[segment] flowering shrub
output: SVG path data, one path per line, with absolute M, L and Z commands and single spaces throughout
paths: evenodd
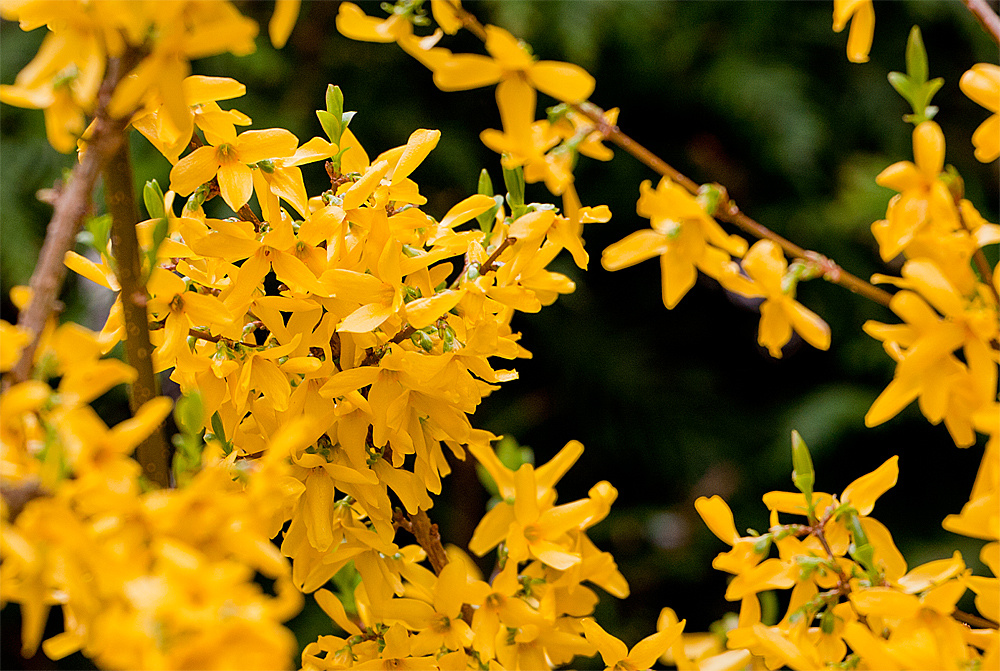
M 192 58 L 252 52 L 258 25 L 225 2 L 159 4 L 31 1 L 3 5 L 3 17 L 50 30 L 36 57 L 0 95 L 5 103 L 42 109 L 50 145 L 81 157 L 60 194 L 32 285 L 13 291 L 19 323 L 2 322 L 2 598 L 21 605 L 23 652 L 59 658 L 78 650 L 107 668 L 284 668 L 294 664 L 295 639 L 283 625 L 311 594 L 330 620 L 330 631 L 304 647 L 301 668 L 554 668 L 598 653 L 608 669 L 647 669 L 661 660 L 681 668 L 994 668 L 1000 665 L 1000 518 L 997 514 L 1000 461 L 997 385 L 1000 280 L 981 249 L 1000 243 L 1000 231 L 965 198 L 961 178 L 945 161 L 945 139 L 930 102 L 942 82 L 932 79 L 918 29 L 909 36 L 906 73 L 891 73 L 890 82 L 913 109 L 913 159 L 886 167 L 876 182 L 899 192 L 872 231 L 884 261 L 902 258 L 899 274 L 871 278 L 896 290 L 890 294 L 765 228 L 741 211 L 719 184 L 698 185 L 620 131 L 617 112 L 588 103 L 597 82 L 579 65 L 536 59 L 526 45 L 500 26 L 483 25 L 455 0 L 400 1 L 383 18 L 344 1 L 336 25 L 347 39 L 396 44 L 430 70 L 438 88 L 451 92 L 495 85 L 502 128 L 482 130 L 481 141 L 501 157 L 503 190 L 483 170 L 477 193 L 455 199 L 440 220 L 430 215 L 414 175 L 442 138 L 439 130 L 414 128 L 403 146 L 373 147 L 355 135 L 341 88 L 329 84 L 313 137 L 304 141 L 284 128 L 244 130 L 253 121 L 227 102 L 247 93 L 236 79 L 190 74 Z M 658 256 L 664 307 L 676 307 L 703 273 L 735 296 L 760 302 L 759 344 L 777 359 L 795 333 L 818 350 L 831 347 L 831 328 L 795 296 L 798 284 L 822 277 L 885 307 L 885 320 L 863 325 L 896 363 L 896 372 L 865 418 L 869 427 L 887 421 L 915 400 L 928 422 L 944 424 L 958 448 L 987 436 L 982 464 L 965 508 L 943 520 L 949 532 L 988 541 L 980 555 L 993 576 L 974 576 L 959 553 L 911 568 L 873 512 L 876 499 L 897 483 L 898 456 L 833 495 L 815 490 L 818 475 L 802 437 L 792 434 L 794 492 L 768 492 L 769 528 L 741 535 L 722 497 L 700 497 L 694 507 L 712 532 L 729 547 L 712 566 L 733 576 L 724 597 L 741 605 L 722 637 L 684 633 L 686 621 L 665 604 L 655 631 L 630 648 L 594 620 L 598 591 L 625 599 L 630 587 L 613 559 L 586 532 L 607 517 L 619 492 L 609 481 L 596 482 L 579 500 L 560 503 L 555 486 L 585 451 L 571 440 L 544 466 L 493 448 L 498 438 L 470 420 L 485 397 L 519 375 L 504 362 L 531 356 L 511 322 L 517 313 L 536 313 L 576 287 L 552 262 L 564 250 L 580 270 L 589 267 L 583 225 L 611 220 L 607 205 L 584 205 L 572 172 L 580 155 L 609 161 L 610 141 L 640 159 L 662 178 L 640 184 L 636 212 L 651 224 L 603 250 L 601 265 L 615 271 Z M 428 513 L 452 468 L 448 458 L 474 459 L 496 499 L 474 528 L 468 551 L 496 559 L 488 576 L 463 549 L 444 544 Z M 99 333 L 53 318 L 53 304 L 66 268 L 114 293 L 114 303 Z M 993 113 L 972 137 L 980 161 L 998 157 L 998 66 L 977 63 L 961 79 L 962 90 Z M 147 181 L 141 197 L 150 219 L 139 222 L 128 162 L 129 127 L 136 130 L 172 164 L 167 186 Z M 848 58 L 866 61 L 875 10 L 860 0 L 834 4 L 834 30 L 850 27 Z M 133 417 L 109 429 L 89 403 L 120 383 L 129 383 Z M 86 219 L 92 257 L 70 250 L 101 172 L 109 216 Z M 280 0 L 268 29 L 279 49 L 294 27 L 299 3 Z M 457 53 L 438 44 L 463 29 L 482 40 L 485 53 Z M 764 618 L 761 594 L 791 589 L 783 619 Z M 42 642 L 46 614 L 53 604 L 62 608 L 65 631 Z M 155 374 L 166 371 L 181 390 L 176 404 L 157 393 Z M 541 182 L 558 202 L 529 202 L 524 187 Z M 310 194 L 302 169 L 323 173 L 325 189 Z M 561 101 L 539 120 L 536 90 Z M 218 196 L 228 208 L 223 219 L 208 215 L 204 205 Z M 172 411 L 178 432 L 166 446 L 161 425 Z M 123 341 L 129 365 L 104 356 Z M 971 590 L 978 614 L 956 609 Z M 988 29 L 997 17 L 970 1 Z

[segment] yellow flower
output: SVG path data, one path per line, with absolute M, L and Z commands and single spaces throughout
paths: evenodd
M 941 222 L 950 231 L 958 225 L 954 202 L 946 185 L 939 177 L 944 165 L 945 149 L 945 138 L 939 126 L 934 121 L 924 121 L 913 130 L 913 150 L 915 162 L 903 161 L 895 163 L 881 172 L 875 179 L 878 184 L 901 192 L 890 201 L 886 220 L 877 222 L 872 227 L 872 233 L 878 242 L 883 260 L 889 261 L 899 254 L 910 242 L 917 232 L 933 220 Z
M 849 20 L 851 20 L 851 26 L 848 39 L 847 54 L 849 61 L 857 63 L 863 63 L 869 60 L 868 55 L 873 39 L 875 17 L 872 0 L 834 0 L 833 25 L 834 31 L 839 33 L 843 30 Z
M 629 650 L 623 642 L 609 634 L 591 618 L 584 618 L 581 623 L 586 637 L 599 651 L 608 671 L 635 671 L 650 668 L 680 636 L 686 623 L 685 619 L 669 626 L 643 639 Z
M 976 158 L 982 162 L 991 162 L 1000 157 L 1000 100 L 1000 66 L 987 63 L 978 63 L 963 75 L 960 81 L 960 88 L 971 99 L 993 113 L 977 129 L 972 136 Z
M 701 204 L 682 187 L 663 177 L 654 191 L 648 179 L 640 185 L 641 196 L 637 204 L 637 214 L 651 219 L 651 229 L 635 232 L 604 250 L 601 263 L 606 270 L 615 271 L 659 255 L 662 274 L 662 295 L 665 306 L 671 310 L 695 283 L 698 269 L 715 279 L 732 271 L 730 255 L 741 256 L 746 252 L 746 243 L 740 237 L 727 235 L 715 220 L 708 216 Z
M 434 82 L 441 89 L 447 91 L 465 90 L 521 78 L 533 88 L 564 102 L 577 103 L 586 100 L 594 90 L 595 82 L 594 78 L 577 65 L 553 61 L 536 61 L 520 42 L 507 31 L 496 26 L 485 26 L 487 35 L 485 46 L 491 57 L 473 54 L 460 54 L 451 56 L 434 70 Z
M 298 141 L 292 133 L 283 129 L 248 131 L 237 136 L 234 128 L 229 126 L 222 136 L 207 136 L 210 146 L 199 147 L 179 161 L 170 171 L 171 189 L 184 196 L 190 195 L 198 187 L 217 176 L 222 197 L 233 211 L 237 211 L 249 201 L 254 188 L 250 165 L 267 159 L 286 158 L 294 154 Z
M 815 348 L 827 350 L 830 344 L 830 330 L 828 325 L 817 315 L 793 299 L 794 289 L 786 291 L 782 284 L 787 270 L 787 264 L 780 248 L 772 241 L 762 240 L 754 244 L 743 259 L 743 267 L 765 299 L 760 308 L 761 316 L 758 338 L 760 344 L 768 349 L 771 356 L 779 359 L 782 355 L 782 347 L 790 340 L 793 329 Z
M 171 363 L 186 346 L 186 340 L 192 327 L 210 325 L 225 327 L 233 321 L 234 317 L 218 297 L 189 291 L 183 279 L 172 272 L 157 267 L 152 274 L 147 286 L 152 297 L 148 304 L 149 311 L 164 320 L 164 340 L 158 351 L 158 356 Z
M 1000 330 L 995 301 L 982 284 L 978 294 L 970 300 L 960 294 L 933 262 L 923 259 L 907 261 L 902 270 L 904 278 L 900 283 L 907 288 L 893 296 L 889 306 L 906 324 L 888 325 L 870 321 L 864 325 L 865 332 L 884 342 L 887 350 L 898 363 L 893 380 L 873 404 L 865 419 L 867 426 L 876 426 L 896 415 L 904 406 L 919 398 L 921 412 L 934 424 L 944 420 L 957 445 L 965 447 L 974 443 L 973 416 L 980 408 L 996 399 L 997 366 L 990 352 L 989 342 L 997 338 Z M 952 353 L 961 347 L 966 362 L 959 361 Z

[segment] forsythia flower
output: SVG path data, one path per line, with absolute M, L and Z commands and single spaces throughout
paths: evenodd
M 830 330 L 828 325 L 817 315 L 794 300 L 793 291 L 784 286 L 787 264 L 782 251 L 776 244 L 768 240 L 761 240 L 754 244 L 743 259 L 743 268 L 753 281 L 753 286 L 765 300 L 760 307 L 761 317 L 759 329 L 758 342 L 767 348 L 772 357 L 781 358 L 781 349 L 790 340 L 793 329 L 815 348 L 827 350 L 830 344 Z
M 993 113 L 977 129 L 972 136 L 976 158 L 982 162 L 991 162 L 1000 157 L 1000 100 L 1000 66 L 987 63 L 978 63 L 964 73 L 960 81 L 961 90 L 971 99 Z
M 935 223 L 939 225 L 944 224 L 950 231 L 957 223 L 953 199 L 945 183 L 939 178 L 944 165 L 945 149 L 945 138 L 940 128 L 934 121 L 924 121 L 913 130 L 913 144 L 914 162 L 904 161 L 898 162 L 883 170 L 876 178 L 877 183 L 901 192 L 890 201 L 886 220 L 877 222 L 872 227 L 872 233 L 878 242 L 883 260 L 891 260 L 905 248 L 921 228 Z
M 267 159 L 284 158 L 291 156 L 295 151 L 298 141 L 292 133 L 283 129 L 274 129 L 259 131 L 247 131 L 237 136 L 234 127 L 228 126 L 217 137 L 208 136 L 210 146 L 199 147 L 179 161 L 170 171 L 171 189 L 184 196 L 188 195 L 201 185 L 217 177 L 222 197 L 233 211 L 237 211 L 250 200 L 253 190 L 253 183 L 250 165 Z
M 716 279 L 736 272 L 729 255 L 742 256 L 746 251 L 746 242 L 739 237 L 727 235 L 715 220 L 708 215 L 701 203 L 681 186 L 664 177 L 654 191 L 648 179 L 640 185 L 641 196 L 637 204 L 637 214 L 651 219 L 652 229 L 635 232 L 604 250 L 601 263 L 608 271 L 620 270 L 659 254 L 662 273 L 662 294 L 664 305 L 671 310 L 695 283 L 698 269 Z

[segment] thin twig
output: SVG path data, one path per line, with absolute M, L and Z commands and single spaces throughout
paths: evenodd
M 986 32 L 992 37 L 993 41 L 1000 45 L 1000 18 L 985 0 L 961 0 L 967 9 L 971 12 Z
M 104 170 L 105 199 L 107 210 L 112 217 L 111 240 L 121 292 L 121 301 L 126 334 L 125 345 L 127 363 L 137 371 L 137 379 L 129 386 L 129 403 L 133 415 L 148 401 L 159 395 L 159 384 L 153 370 L 148 318 L 146 307 L 148 298 L 142 274 L 140 250 L 135 227 L 139 220 L 135 196 L 128 137 L 126 133 Z M 145 476 L 163 489 L 170 485 L 169 449 L 161 425 L 136 447 L 136 459 L 141 465 Z
M 996 629 L 1000 628 L 998 623 L 986 618 L 964 612 L 956 609 L 951 615 L 953 619 L 975 628 L 984 629 Z
M 26 381 L 30 376 L 39 338 L 48 319 L 52 313 L 67 273 L 63 258 L 75 243 L 76 236 L 91 206 L 91 197 L 95 183 L 103 168 L 122 140 L 127 119 L 112 119 L 107 116 L 107 105 L 117 84 L 127 71 L 122 61 L 124 57 L 110 59 L 99 91 L 93 131 L 82 159 L 75 165 L 67 183 L 58 196 L 36 267 L 30 280 L 31 299 L 27 307 L 19 314 L 18 325 L 31 333 L 31 341 L 22 351 L 20 360 L 14 367 L 5 383 Z
M 757 238 L 769 240 L 779 245 L 788 256 L 801 258 L 815 264 L 822 273 L 823 278 L 884 306 L 888 307 L 892 295 L 843 270 L 835 262 L 820 254 L 805 249 L 780 236 L 743 213 L 727 195 L 724 188 L 718 187 L 723 195 L 713 216 L 732 225 Z M 574 110 L 590 119 L 603 135 L 662 176 L 666 177 L 685 188 L 692 195 L 698 195 L 698 185 L 620 130 L 616 125 L 609 124 L 603 116 L 603 110 L 589 103 L 572 106 Z
M 517 237 L 507 237 L 481 265 L 479 271 L 480 275 L 497 270 L 499 266 L 497 262 L 501 254 L 509 247 L 517 242 Z

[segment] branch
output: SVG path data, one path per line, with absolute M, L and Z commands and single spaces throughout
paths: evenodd
M 821 270 L 825 279 L 884 306 L 888 307 L 892 295 L 843 270 L 832 260 L 815 252 L 806 250 L 777 234 L 744 214 L 726 194 L 724 187 L 719 189 L 723 195 L 713 216 L 732 225 L 757 238 L 770 240 L 780 246 L 787 255 L 800 258 L 813 263 Z M 698 185 L 621 131 L 616 125 L 609 124 L 603 117 L 603 110 L 590 103 L 571 106 L 574 110 L 590 119 L 604 136 L 658 173 L 681 185 L 692 195 L 698 195 Z
M 74 167 L 67 184 L 58 196 L 36 267 L 30 279 L 31 299 L 27 307 L 19 314 L 18 325 L 31 333 L 31 340 L 21 353 L 21 357 L 5 382 L 21 383 L 30 377 L 40 334 L 53 311 L 67 272 L 64 262 L 65 253 L 72 248 L 83 221 L 90 209 L 92 192 L 98 176 L 121 142 L 128 119 L 110 119 L 107 114 L 107 105 L 116 86 L 127 71 L 122 61 L 128 54 L 120 58 L 110 59 L 99 91 L 93 131 L 81 160 Z
M 397 528 L 403 528 L 414 536 L 418 543 L 425 551 L 436 575 L 440 575 L 449 560 L 443 547 L 439 530 L 437 524 L 432 523 L 425 510 L 419 510 L 414 516 L 408 517 L 396 508 L 393 515 L 393 521 Z M 471 624 L 473 612 L 470 604 L 462 604 L 462 616 L 467 623 Z
M 144 403 L 159 395 L 159 384 L 153 370 L 150 337 L 146 307 L 148 297 L 143 279 L 136 228 L 139 218 L 135 197 L 128 136 L 124 135 L 114 154 L 104 170 L 104 179 L 106 208 L 112 217 L 111 239 L 113 255 L 116 261 L 117 276 L 121 289 L 121 301 L 126 334 L 124 343 L 127 363 L 138 371 L 137 379 L 129 388 L 129 402 L 133 416 Z M 136 450 L 136 460 L 143 466 L 143 472 L 149 480 L 164 488 L 170 486 L 169 451 L 162 427 L 158 428 L 139 444 Z
M 1000 628 L 997 622 L 972 614 L 956 609 L 952 612 L 951 617 L 956 620 L 977 629 L 996 629 Z
M 986 32 L 992 37 L 993 41 L 1000 45 L 1000 18 L 985 0 L 961 0 L 967 9 L 971 12 Z

